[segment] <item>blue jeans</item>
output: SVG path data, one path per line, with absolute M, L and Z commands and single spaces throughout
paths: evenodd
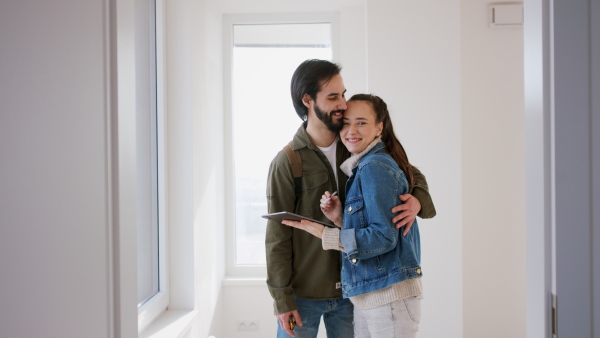
M 321 316 L 323 318 L 327 334 L 327 338 L 350 338 L 354 337 L 353 313 L 354 307 L 349 299 L 309 300 L 295 297 L 296 302 L 303 326 L 296 326 L 293 330 L 297 338 L 315 338 L 317 337 Z M 278 325 L 277 338 L 287 338 L 291 337 Z

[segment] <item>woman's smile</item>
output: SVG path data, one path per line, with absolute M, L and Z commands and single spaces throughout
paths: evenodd
M 340 138 L 349 151 L 353 154 L 357 154 L 361 152 L 379 136 L 383 129 L 383 122 L 376 122 L 376 115 L 371 105 L 364 101 L 352 101 L 347 103 L 347 109 L 344 113 L 343 122 L 343 127 L 340 133 Z

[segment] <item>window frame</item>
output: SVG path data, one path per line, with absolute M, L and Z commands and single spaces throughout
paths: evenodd
M 319 13 L 279 13 L 257 14 L 238 14 L 224 15 L 223 21 L 224 47 L 223 53 L 224 67 L 223 81 L 224 107 L 225 114 L 224 118 L 225 182 L 225 191 L 226 257 L 226 273 L 228 277 L 247 278 L 266 278 L 266 265 L 236 265 L 236 226 L 235 222 L 236 206 L 236 195 L 234 171 L 233 129 L 232 88 L 233 48 L 233 26 L 245 24 L 304 24 L 327 23 L 331 24 L 331 41 L 332 57 L 334 62 L 339 62 L 340 58 L 341 33 L 340 12 L 323 12 Z
M 170 301 L 169 292 L 168 245 L 167 237 L 166 178 L 166 134 L 165 111 L 164 40 L 164 0 L 154 0 L 155 20 L 155 32 L 154 39 L 155 49 L 156 113 L 156 121 L 157 181 L 158 189 L 157 197 L 158 219 L 158 258 L 159 280 L 159 288 L 158 292 L 138 308 L 138 335 L 144 330 L 163 313 L 167 310 Z

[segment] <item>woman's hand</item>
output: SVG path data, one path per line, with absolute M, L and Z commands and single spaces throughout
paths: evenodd
M 303 219 L 302 221 L 283 220 L 281 223 L 288 226 L 303 230 L 319 238 L 322 238 L 323 231 L 325 226 L 314 222 Z
M 343 215 L 341 202 L 338 196 L 333 195 L 326 191 L 322 196 L 320 202 L 320 206 L 322 211 L 326 217 L 330 220 L 337 226 L 341 228 L 342 227 Z

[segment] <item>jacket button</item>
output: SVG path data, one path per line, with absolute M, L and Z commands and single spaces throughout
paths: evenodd
M 357 259 L 352 259 L 352 263 L 356 263 L 357 261 Z
M 417 274 L 421 274 L 421 269 L 417 269 L 416 272 Z
M 348 209 L 348 211 L 352 211 L 352 206 L 349 206 Z

